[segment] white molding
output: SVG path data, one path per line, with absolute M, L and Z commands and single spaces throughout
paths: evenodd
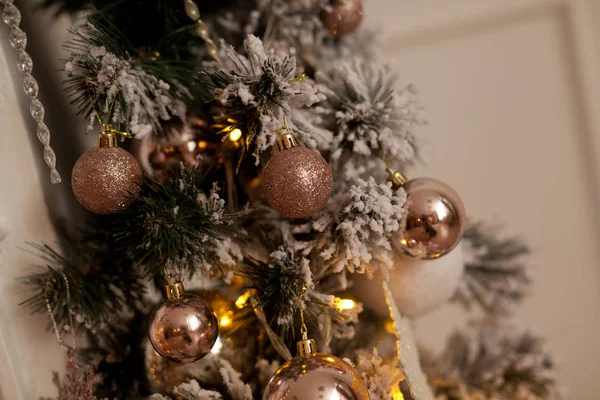
M 462 2 L 454 1 L 449 1 L 445 7 L 433 9 L 425 12 L 406 14 L 401 11 L 401 2 L 398 2 L 388 14 L 388 20 L 382 21 L 380 25 L 386 25 L 386 36 L 383 40 L 387 43 L 393 42 L 395 47 L 409 47 L 471 32 L 474 30 L 485 29 L 492 25 L 512 22 L 524 17 L 554 10 L 568 4 L 568 0 L 502 0 L 492 1 L 471 0 Z
M 592 4 L 595 0 L 500 0 L 494 1 L 466 0 L 459 3 L 455 1 L 447 2 L 447 6 L 422 13 L 404 14 L 394 7 L 402 7 L 399 1 L 388 14 L 388 20 L 380 22 L 386 26 L 384 49 L 391 53 L 407 48 L 432 44 L 442 40 L 451 40 L 459 36 L 477 34 L 478 31 L 515 23 L 524 19 L 538 17 L 559 18 L 564 27 L 565 39 L 572 56 L 568 58 L 572 64 L 574 91 L 577 109 L 580 116 L 581 130 L 584 135 L 582 150 L 587 163 L 590 182 L 594 182 L 594 187 L 590 189 L 592 197 L 600 199 L 600 27 L 594 26 L 594 13 L 600 11 L 599 7 Z M 600 230 L 600 210 L 595 210 L 597 225 Z M 555 168 L 561 168 L 558 163 Z M 595 21 L 600 21 L 600 16 Z
M 593 168 L 587 171 L 590 181 L 596 182 L 592 193 L 595 199 L 600 198 L 600 66 L 600 59 L 598 43 L 600 39 L 600 31 L 594 28 L 592 16 L 595 10 L 592 6 L 591 0 L 564 0 L 562 17 L 564 17 L 571 47 L 575 73 L 576 93 L 579 100 L 578 108 L 580 108 L 582 129 L 587 139 L 586 148 L 588 152 L 589 162 Z M 595 208 L 596 220 L 600 228 L 600 212 Z

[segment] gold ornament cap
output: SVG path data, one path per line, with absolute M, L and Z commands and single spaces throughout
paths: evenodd
M 118 144 L 117 137 L 111 126 L 107 124 L 102 124 L 102 128 L 98 138 L 98 147 L 103 148 L 117 148 Z
M 299 147 L 297 141 L 294 135 L 287 126 L 285 126 L 278 130 L 277 135 L 277 142 L 279 150 L 281 151 L 295 147 Z
M 408 180 L 406 177 L 403 173 L 399 171 L 395 171 L 389 167 L 385 168 L 389 174 L 390 178 L 390 180 L 395 188 L 397 189 L 404 186 L 405 184 Z
M 185 293 L 184 284 L 180 281 L 179 281 L 173 284 L 170 283 L 170 278 L 168 283 L 165 287 L 166 295 L 168 300 L 174 302 L 179 300 Z
M 313 339 L 309 339 L 303 334 L 303 339 L 297 342 L 297 355 L 301 357 L 307 358 L 313 356 L 317 353 L 316 348 L 316 343 Z

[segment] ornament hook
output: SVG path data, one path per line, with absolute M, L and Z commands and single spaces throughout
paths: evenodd
M 294 134 L 290 130 L 287 123 L 281 127 L 277 131 L 277 141 L 278 147 L 280 151 L 286 150 L 294 147 L 298 147 L 298 144 Z
M 299 308 L 301 324 L 300 332 L 303 339 L 297 342 L 297 350 L 298 356 L 304 357 L 308 357 L 312 356 L 316 354 L 316 344 L 314 340 L 308 338 L 308 332 L 304 316 L 303 302 L 304 296 L 307 290 L 306 284 L 303 284 L 301 295 L 298 299 L 299 303 Z
M 180 281 L 178 281 L 173 284 L 171 282 L 171 278 L 170 274 L 167 278 L 167 284 L 165 288 L 166 295 L 168 300 L 172 302 L 175 302 L 181 299 L 181 298 L 185 293 L 185 289 L 183 283 Z
M 404 186 L 408 180 L 404 174 L 400 171 L 397 171 L 392 168 L 390 161 L 386 158 L 383 149 L 382 151 L 381 158 L 384 162 L 386 166 L 386 170 L 388 173 L 393 186 L 396 190 Z
M 94 110 L 96 118 L 101 126 L 101 130 L 99 134 L 98 141 L 98 147 L 107 148 L 118 148 L 118 141 L 116 135 L 120 135 L 124 137 L 131 138 L 134 136 L 126 132 L 121 131 L 114 129 L 109 122 L 111 118 L 116 100 L 117 95 L 115 94 L 113 98 L 109 107 L 109 110 L 106 116 L 106 120 L 103 122 L 98 111 L 96 107 L 96 103 L 93 98 L 89 95 L 89 100 L 91 105 Z

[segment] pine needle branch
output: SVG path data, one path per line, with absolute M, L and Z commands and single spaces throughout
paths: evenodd
M 147 275 L 155 277 L 167 273 L 177 276 L 186 275 L 191 276 L 204 273 L 214 273 L 214 267 L 219 268 L 223 265 L 233 265 L 241 256 L 239 248 L 231 239 L 239 236 L 231 226 L 236 215 L 224 213 L 224 201 L 220 199 L 215 185 L 208 196 L 201 189 L 204 179 L 195 166 L 188 170 L 182 167 L 179 177 L 162 182 L 155 178 L 147 178 L 136 203 L 131 207 L 116 216 L 114 222 L 116 240 L 136 264 L 144 266 Z
M 118 257 L 108 243 L 112 243 L 109 234 L 102 232 L 87 236 L 83 240 L 71 244 L 63 256 L 48 245 L 31 244 L 45 264 L 39 267 L 41 271 L 24 278 L 23 283 L 33 294 L 20 304 L 28 308 L 32 313 L 47 314 L 46 300 L 48 301 L 60 331 L 74 330 L 79 333 L 86 331 L 94 334 L 108 324 L 120 319 L 124 313 L 134 307 L 136 302 L 141 301 L 145 291 L 145 286 L 129 261 L 123 257 Z M 76 326 L 69 326 L 71 319 Z M 48 329 L 52 326 L 49 322 Z
M 316 320 L 317 315 L 331 313 L 334 318 L 340 317 L 334 307 L 334 297 L 320 293 L 315 290 L 309 265 L 309 260 L 297 254 L 291 249 L 282 246 L 271 253 L 269 263 L 249 257 L 244 259 L 244 270 L 239 274 L 247 280 L 249 289 L 253 289 L 257 295 L 260 305 L 264 310 L 270 325 L 280 331 L 283 337 L 292 329 L 299 313 L 300 303 L 305 311 L 311 318 Z M 306 290 L 303 297 L 300 295 Z

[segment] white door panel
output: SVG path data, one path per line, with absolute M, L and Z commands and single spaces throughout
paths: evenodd
M 421 130 L 431 144 L 428 166 L 410 172 L 410 176 L 429 175 L 445 180 L 461 192 L 470 217 L 502 222 L 507 232 L 522 234 L 534 251 L 531 262 L 535 266 L 533 292 L 519 313 L 523 322 L 546 337 L 548 346 L 558 363 L 560 379 L 569 390 L 567 398 L 595 400 L 600 389 L 600 335 L 600 263 L 599 236 L 597 143 L 600 134 L 595 113 L 597 98 L 596 41 L 589 27 L 591 19 L 583 2 L 540 1 L 536 0 L 455 2 L 437 0 L 392 2 L 371 0 L 367 9 L 369 24 L 381 27 L 387 58 L 392 61 L 403 79 L 418 84 L 430 124 Z M 451 306 L 417 321 L 417 336 L 439 350 L 447 333 L 464 322 L 464 316 Z

